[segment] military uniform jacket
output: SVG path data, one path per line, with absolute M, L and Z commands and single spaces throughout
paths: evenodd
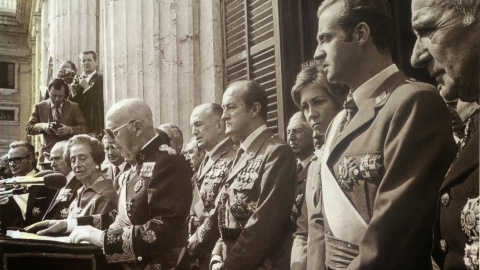
M 479 131 L 477 130 L 452 165 L 446 176 L 439 193 L 438 216 L 435 224 L 433 257 L 441 269 L 479 269 L 478 261 L 480 216 L 479 211 Z
M 231 139 L 226 139 L 216 150 L 212 155 L 209 162 L 203 161 L 198 170 L 196 177 L 196 182 L 197 188 L 194 189 L 194 198 L 198 198 L 198 201 L 193 201 L 193 213 L 202 223 L 206 218 L 210 216 L 210 212 L 215 208 L 215 202 L 219 192 L 222 187 L 235 158 L 237 147 Z M 201 226 L 190 238 L 188 247 L 190 254 L 210 252 L 219 236 L 218 232 L 205 238 L 206 228 Z
M 294 192 L 297 179 L 296 162 L 291 148 L 283 141 L 274 137 L 272 132 L 267 129 L 258 135 L 233 167 L 227 178 L 219 199 L 216 214 L 218 214 L 218 226 L 221 236 L 212 253 L 212 260 L 218 260 L 223 261 L 225 269 L 256 269 L 260 267 L 273 268 L 277 259 L 281 254 L 282 244 L 287 233 L 294 199 Z
M 383 81 L 367 100 L 359 106 L 359 110 L 339 136 L 335 129 L 326 133 L 335 132 L 336 142 L 332 144 L 329 156 L 322 155 L 344 194 L 367 225 L 358 245 L 352 245 L 335 238 L 331 230 L 325 200 L 323 204 L 325 217 L 326 263 L 330 268 L 348 267 L 348 269 L 431 269 L 432 232 L 438 192 L 444 176 L 456 153 L 452 132 L 450 116 L 443 100 L 435 88 L 423 83 L 407 80 L 401 72 L 397 71 Z M 322 183 L 324 193 L 328 192 Z
M 321 182 L 320 175 L 322 150 L 316 151 L 309 166 L 305 189 L 305 198 L 303 201 L 300 215 L 296 221 L 297 228 L 293 236 L 293 244 L 291 252 L 291 259 L 290 264 L 292 270 L 302 270 L 311 269 L 320 270 L 325 269 L 325 265 L 324 228 L 324 219 L 322 211 L 321 188 Z
M 69 212 L 69 208 L 71 204 L 77 196 L 78 189 L 84 185 L 74 176 L 62 191 L 62 189 L 57 190 L 53 199 L 50 205 L 43 218 L 43 220 L 52 220 L 67 219 Z
M 126 225 L 122 228 L 116 228 L 108 229 L 115 219 L 115 212 L 77 219 L 79 225 L 93 225 L 100 229 L 107 229 L 104 240 L 104 252 L 109 263 L 129 263 L 130 267 L 144 268 L 157 265 L 161 269 L 171 269 L 177 264 L 182 248 L 186 246 L 188 234 L 187 229 L 187 219 L 192 199 L 189 170 L 189 165 L 180 156 L 167 153 L 164 142 L 160 136 L 156 136 L 141 149 L 136 158 L 138 165 L 121 175 L 121 178 L 129 176 L 122 188 L 125 195 L 120 197 L 119 206 L 124 205 L 125 209 L 119 209 L 119 214 L 122 210 L 126 213 L 131 225 Z

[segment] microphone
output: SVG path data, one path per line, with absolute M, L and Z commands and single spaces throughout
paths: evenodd
M 24 188 L 14 188 L 16 189 L 6 190 L 2 190 L 0 191 L 0 195 L 22 195 L 27 193 L 28 191 Z
M 29 176 L 19 177 L 2 180 L 0 180 L 0 187 L 14 185 L 28 185 L 45 186 L 51 189 L 59 189 L 65 186 L 67 181 L 65 176 L 60 173 L 50 173 L 43 176 L 37 177 L 33 176 Z

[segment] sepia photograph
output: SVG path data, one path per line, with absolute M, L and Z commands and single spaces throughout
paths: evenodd
M 42 269 L 51 270 L 123 269 L 140 270 L 382 270 L 386 269 L 479 270 L 480 247 L 479 140 L 480 80 L 480 0 L 0 0 L 0 268 L 4 270 Z

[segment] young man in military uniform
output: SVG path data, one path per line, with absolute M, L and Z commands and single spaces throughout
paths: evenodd
M 76 177 L 71 169 L 64 160 L 63 155 L 65 148 L 67 144 L 67 141 L 62 141 L 56 143 L 51 149 L 50 153 L 45 153 L 46 157 L 51 160 L 51 165 L 52 169 L 56 172 L 62 173 L 66 177 L 67 181 L 66 185 L 62 188 L 57 191 L 53 199 L 42 220 L 51 220 L 66 219 L 69 213 L 69 207 L 72 201 L 76 198 L 78 189 L 82 187 L 83 185 Z
M 432 228 L 435 218 L 436 197 L 449 163 L 453 160 L 455 152 L 449 113 L 441 97 L 434 87 L 407 79 L 392 61 L 391 46 L 393 39 L 393 21 L 388 1 L 352 0 L 325 0 L 318 9 L 318 45 L 314 58 L 320 61 L 329 82 L 347 84 L 350 88 L 343 110 L 334 118 L 327 133 L 321 172 L 322 195 L 325 224 L 324 228 L 326 255 L 325 263 L 328 268 L 369 269 L 431 269 Z
M 223 113 L 222 118 L 225 122 L 226 128 L 226 134 L 240 141 L 240 147 L 236 155 L 232 169 L 227 178 L 218 200 L 216 212 L 218 216 L 218 225 L 211 228 L 220 231 L 220 238 L 217 242 L 212 253 L 211 269 L 270 269 L 274 267 L 281 253 L 282 245 L 288 229 L 288 225 L 294 200 L 294 193 L 296 182 L 296 169 L 295 158 L 291 149 L 285 142 L 275 137 L 267 127 L 267 106 L 268 102 L 266 93 L 256 81 L 237 81 L 228 86 L 222 101 Z
M 438 81 L 438 88 L 447 102 L 459 99 L 464 102 L 472 102 L 479 103 L 480 83 L 480 55 L 479 51 L 480 41 L 478 34 L 480 30 L 480 0 L 469 1 L 413 0 L 412 5 L 412 26 L 417 38 L 411 60 L 413 67 L 428 67 L 431 74 Z M 457 157 L 448 171 L 440 189 L 436 223 L 434 229 L 434 239 L 433 258 L 441 269 L 479 269 L 479 229 L 480 225 L 479 202 L 479 113 L 477 108 L 466 120 L 463 138 L 460 142 Z
M 188 234 L 187 229 L 187 219 L 192 199 L 190 186 L 189 165 L 168 146 L 168 138 L 166 134 L 155 136 L 151 110 L 146 103 L 139 99 L 125 99 L 113 105 L 109 110 L 106 116 L 106 132 L 115 139 L 117 144 L 122 147 L 122 153 L 126 159 L 136 159 L 136 166 L 121 175 L 120 181 L 124 182 L 121 186 L 118 213 L 115 218 L 114 213 L 84 217 L 60 223 L 50 224 L 50 228 L 38 233 L 42 234 L 63 231 L 70 231 L 74 228 L 70 236 L 70 241 L 75 243 L 86 241 L 103 248 L 108 263 L 126 263 L 125 267 L 144 269 L 189 269 L 186 251 Z M 45 223 L 27 229 L 36 230 Z
M 203 148 L 206 152 L 205 157 L 199 167 L 194 184 L 194 200 L 192 205 L 193 215 L 192 217 L 201 224 L 210 216 L 210 212 L 214 209 L 219 190 L 223 187 L 224 182 L 232 165 L 238 147 L 233 142 L 225 133 L 225 124 L 221 118 L 223 111 L 220 105 L 212 103 L 208 103 L 197 106 L 193 111 L 190 118 L 190 123 L 192 130 L 192 134 L 196 140 L 199 148 Z M 209 235 L 205 233 L 212 224 L 205 224 L 205 226 L 200 226 L 196 232 L 189 238 L 189 251 L 192 259 L 199 259 L 199 265 L 200 269 L 208 269 L 212 249 L 219 236 L 218 232 Z M 209 219 L 207 222 L 217 222 Z

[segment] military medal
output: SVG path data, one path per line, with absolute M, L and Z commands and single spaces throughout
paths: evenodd
M 127 214 L 130 218 L 131 214 L 130 211 L 132 210 L 132 206 L 133 206 L 134 199 L 130 198 L 129 198 L 127 202 L 125 202 L 125 206 L 127 213 Z
M 146 178 L 152 177 L 153 173 L 153 169 L 154 169 L 156 163 L 154 162 L 144 162 L 141 168 L 140 175 L 142 177 L 148 177 Z
M 40 215 L 41 211 L 40 208 L 36 207 L 35 206 L 32 210 L 32 214 L 33 216 L 37 216 Z
M 340 187 L 346 189 L 351 189 L 353 185 L 355 178 L 349 174 L 351 168 L 352 170 L 354 166 L 353 161 L 356 159 L 353 157 L 349 157 L 345 156 L 338 166 L 337 181 Z
M 134 191 L 137 193 L 141 190 L 144 184 L 144 180 L 142 179 L 141 179 L 135 184 L 134 189 Z
M 380 170 L 382 166 L 380 163 L 381 155 L 366 154 L 365 156 L 361 158 L 359 167 L 362 177 L 369 180 L 373 180 L 372 179 L 380 176 Z
M 479 239 L 480 215 L 479 205 L 480 201 L 480 197 L 476 197 L 478 198 L 469 199 L 461 212 L 461 223 L 462 229 L 468 237 L 470 243 L 466 243 L 465 246 L 464 262 L 467 269 L 472 270 L 478 270 L 479 266 L 478 255 L 480 246 Z

